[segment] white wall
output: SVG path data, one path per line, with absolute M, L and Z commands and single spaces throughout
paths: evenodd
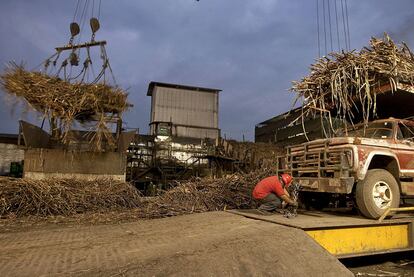
M 0 175 L 5 175 L 9 173 L 10 171 L 10 163 L 13 162 L 19 162 L 23 160 L 24 158 L 24 151 L 23 149 L 19 149 L 19 146 L 12 144 L 0 143 Z

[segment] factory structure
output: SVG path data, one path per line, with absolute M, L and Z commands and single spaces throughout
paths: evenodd
M 172 180 L 185 179 L 191 176 L 204 176 L 210 174 L 211 162 L 210 156 L 214 156 L 216 147 L 220 138 L 220 131 L 218 127 L 219 89 L 206 88 L 156 82 L 150 82 L 146 95 L 151 97 L 150 131 L 148 135 L 137 134 L 128 151 L 126 179 L 135 182 L 137 187 L 144 191 L 151 189 L 155 183 L 162 187 Z
M 220 131 L 218 124 L 219 93 L 221 90 L 217 89 L 205 88 L 154 82 L 150 82 L 147 94 L 151 98 L 150 135 L 165 135 L 175 137 L 182 137 L 217 140 L 220 136 Z

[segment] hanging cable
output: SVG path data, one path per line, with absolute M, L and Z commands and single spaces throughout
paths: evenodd
M 346 26 L 346 22 L 344 9 L 344 5 L 343 0 L 341 0 L 341 7 L 342 19 L 344 35 L 345 45 L 345 50 L 349 51 L 348 44 L 347 33 Z
M 61 65 L 55 75 L 55 77 L 59 77 L 60 73 L 62 69 L 63 68 L 67 66 L 68 62 L 67 60 L 69 59 L 67 58 L 68 59 L 63 60 Z
M 85 76 L 88 72 L 89 66 L 90 64 L 91 66 L 92 62 L 90 55 L 90 50 L 88 46 L 86 49 L 87 53 L 87 57 L 84 62 L 83 65 L 83 67 L 82 72 L 84 69 L 83 75 L 81 79 L 81 84 L 84 81 L 85 77 Z
M 93 83 L 97 83 L 103 76 L 104 78 L 104 83 L 105 85 L 106 81 L 105 75 L 106 69 L 108 65 L 108 60 L 106 54 L 105 48 L 101 45 L 100 48 L 101 54 L 100 52 L 100 57 L 102 60 L 102 68 L 100 72 L 92 82 Z
M 345 0 L 345 4 L 346 10 L 345 8 L 346 14 L 346 20 L 347 30 L 348 46 L 349 51 L 351 48 L 350 36 L 349 25 L 348 7 L 348 3 L 347 5 L 348 0 Z
M 77 82 L 84 83 L 85 81 L 89 83 L 90 77 L 93 83 L 101 82 L 105 83 L 109 81 L 118 87 L 118 85 L 107 55 L 105 47 L 106 41 L 96 41 L 92 40 L 81 45 L 82 33 L 86 25 L 85 22 L 89 21 L 93 35 L 99 28 L 99 21 L 96 16 L 100 17 L 101 4 L 101 0 L 95 4 L 95 0 L 78 0 L 76 4 L 75 11 L 71 25 L 71 43 L 64 46 L 55 48 L 57 52 L 37 67 L 40 67 L 43 63 L 45 74 L 50 70 L 50 74 L 69 82 Z M 95 69 L 92 60 L 93 54 L 90 46 L 99 46 L 101 51 L 102 67 L 99 71 Z M 59 62 L 59 66 L 56 66 L 59 58 L 63 52 L 69 54 L 64 60 Z M 86 48 L 85 53 L 82 49 Z M 83 67 L 77 66 L 83 64 Z M 91 20 L 87 19 L 91 16 Z
M 72 23 L 73 22 L 75 22 L 76 16 L 79 6 L 80 0 L 78 0 L 77 3 L 73 17 Z
M 92 78 L 95 79 L 96 77 L 95 71 L 94 68 L 92 61 L 92 59 L 90 63 L 90 67 L 92 74 Z
M 332 30 L 331 17 L 330 0 L 327 0 L 328 15 L 329 25 L 329 35 L 330 39 L 331 53 L 333 50 L 333 45 Z
M 89 6 L 89 0 L 86 0 L 85 3 L 81 16 L 80 22 L 79 24 L 81 29 L 82 30 L 83 30 L 87 15 L 87 11 Z M 82 31 L 79 35 L 78 39 L 78 43 L 80 43 L 82 34 Z
M 318 50 L 318 57 L 321 57 L 321 53 L 320 38 L 320 30 L 319 17 L 320 19 L 319 12 L 319 0 L 316 0 L 316 5 L 317 21 L 317 34 L 318 44 L 317 42 Z
M 51 59 L 55 57 L 55 56 L 59 54 L 57 53 L 56 53 L 52 55 L 45 60 L 40 63 L 34 67 L 29 71 L 33 71 L 38 69 L 43 65 L 46 70 L 50 63 L 50 61 Z
M 341 51 L 341 47 L 339 33 L 338 18 L 337 5 L 337 1 L 335 0 L 334 3 L 335 3 L 334 6 L 336 22 L 336 32 L 338 48 L 338 51 Z
M 100 19 L 101 3 L 101 0 L 99 0 L 98 13 L 98 19 Z
M 84 21 L 85 16 L 86 17 L 88 5 L 89 5 L 89 0 L 85 0 L 85 2 L 81 15 L 80 19 L 80 23 L 81 25 Z
M 323 27 L 324 33 L 324 45 L 325 51 L 324 55 L 326 55 L 328 51 L 327 50 L 327 40 L 326 23 L 326 15 L 325 4 L 325 0 L 321 0 L 323 1 L 323 19 L 324 29 Z
M 111 66 L 109 62 L 109 59 L 108 59 L 105 46 L 102 45 L 101 47 L 102 47 L 106 62 L 107 67 L 109 68 L 111 75 L 112 78 L 115 86 L 118 87 L 118 85 L 116 81 L 115 76 L 113 73 Z

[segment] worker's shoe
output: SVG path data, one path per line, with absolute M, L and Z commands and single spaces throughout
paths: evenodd
M 284 209 L 280 208 L 277 209 L 271 212 L 274 214 L 284 214 Z
M 257 212 L 261 215 L 272 215 L 273 213 L 273 212 L 260 209 L 256 209 Z

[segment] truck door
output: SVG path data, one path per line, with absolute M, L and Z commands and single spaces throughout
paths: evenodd
M 414 124 L 410 122 L 399 122 L 397 128 L 397 138 L 396 143 L 397 149 L 396 153 L 399 161 L 400 166 L 401 178 L 401 190 L 403 194 L 408 195 L 414 195 Z

